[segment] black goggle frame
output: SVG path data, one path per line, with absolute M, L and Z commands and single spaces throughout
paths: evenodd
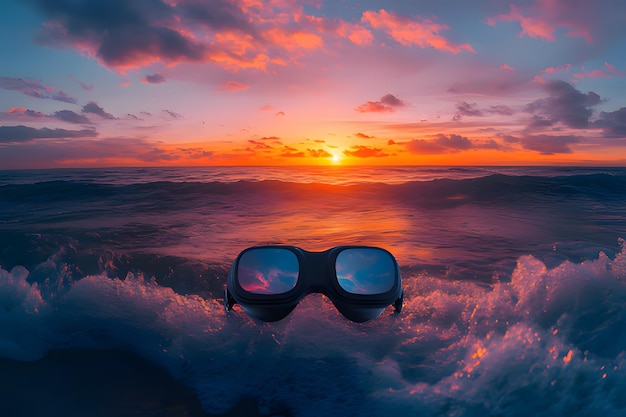
M 250 316 L 266 322 L 278 321 L 287 316 L 306 295 L 313 293 L 320 293 L 328 297 L 342 315 L 355 322 L 364 322 L 376 318 L 388 305 L 393 305 L 397 314 L 401 312 L 403 301 L 403 291 L 399 267 L 393 255 L 385 249 L 368 246 L 338 246 L 322 252 L 310 252 L 295 246 L 275 245 L 271 246 L 256 246 L 243 250 L 237 257 L 230 268 L 225 291 L 224 304 L 226 311 L 230 311 L 238 303 Z M 296 256 L 299 266 L 297 282 L 291 290 L 277 294 L 261 294 L 248 291 L 243 288 L 237 278 L 241 258 L 247 252 L 256 249 L 279 249 L 288 250 Z M 338 281 L 336 267 L 337 256 L 346 249 L 373 249 L 385 253 L 391 258 L 393 267 L 393 283 L 388 291 L 377 294 L 356 294 L 345 290 Z

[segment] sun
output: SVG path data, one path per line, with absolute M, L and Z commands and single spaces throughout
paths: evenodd
M 333 164 L 339 164 L 341 159 L 339 155 L 335 154 L 334 153 L 331 157 L 331 160 Z

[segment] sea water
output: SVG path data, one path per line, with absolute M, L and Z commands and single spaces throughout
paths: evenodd
M 211 167 L 203 168 L 163 168 L 0 171 L 0 404 L 0 415 L 23 415 L 33 410 L 26 405 L 50 390 L 55 396 L 43 396 L 60 415 L 112 415 L 106 401 L 78 404 L 75 395 L 52 389 L 61 376 L 79 372 L 86 356 L 101 361 L 101 352 L 127 353 L 148 366 L 138 373 L 161 372 L 190 390 L 206 413 L 225 414 L 244 399 L 254 405 L 255 415 L 340 416 L 422 415 L 427 416 L 624 415 L 626 411 L 626 248 L 626 168 L 481 167 L 287 168 L 251 167 Z M 391 307 L 375 320 L 360 325 L 344 319 L 323 295 L 308 295 L 287 319 L 274 323 L 255 322 L 238 307 L 226 314 L 221 300 L 230 263 L 243 248 L 261 244 L 289 244 L 320 251 L 341 244 L 375 245 L 391 250 L 399 262 L 405 290 L 404 310 L 395 315 Z M 115 373 L 100 366 L 93 376 L 100 398 L 121 395 Z M 30 364 L 41 383 L 23 382 L 23 392 L 8 390 Z M 144 381 L 124 390 L 136 396 L 139 385 L 160 395 L 157 384 Z

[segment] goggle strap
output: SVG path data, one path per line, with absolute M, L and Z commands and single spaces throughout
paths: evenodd
M 236 302 L 233 297 L 232 297 L 228 291 L 228 289 L 224 289 L 224 306 L 226 311 L 230 311 L 233 307 Z
M 402 291 L 402 292 L 394 304 L 395 311 L 396 313 L 400 313 L 402 309 L 403 303 L 404 291 Z

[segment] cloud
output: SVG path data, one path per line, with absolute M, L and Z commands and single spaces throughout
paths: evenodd
M 371 45 L 375 38 L 374 32 L 392 39 L 402 45 L 433 49 L 453 53 L 465 51 L 475 52 L 468 43 L 455 43 L 443 34 L 449 27 L 433 18 L 423 18 L 419 16 L 405 16 L 396 12 L 383 10 L 366 10 L 357 21 L 307 12 L 308 2 L 276 0 L 269 3 L 256 0 L 133 0 L 112 0 L 105 2 L 86 0 L 61 1 L 32 0 L 46 20 L 36 40 L 41 44 L 57 47 L 68 47 L 96 60 L 102 65 L 120 72 L 161 63 L 170 66 L 185 62 L 213 64 L 236 72 L 242 69 L 257 69 L 265 71 L 271 66 L 285 66 L 291 63 L 300 64 L 301 59 L 316 52 L 328 53 L 345 45 L 344 39 L 357 46 Z
M 85 116 L 74 112 L 69 110 L 62 110 L 54 113 L 53 117 L 66 122 L 78 124 L 91 124 L 91 121 Z
M 253 149 L 258 150 L 269 150 L 273 147 L 264 142 L 250 139 L 248 142 L 253 145 Z
M 70 110 L 61 110 L 49 115 L 44 114 L 44 113 L 20 107 L 13 107 L 5 113 L 0 114 L 0 119 L 5 120 L 34 120 L 46 118 L 51 119 L 55 119 L 70 123 L 79 124 L 92 124 L 92 122 L 85 116 Z
M 52 88 L 44 85 L 37 81 L 31 80 L 27 80 L 20 78 L 0 77 L 0 88 L 5 90 L 16 91 L 31 97 L 41 99 L 49 99 L 73 104 L 77 104 L 77 100 L 62 91 L 56 91 Z
M 301 158 L 306 156 L 304 152 L 300 151 L 299 151 L 295 148 L 285 145 L 283 148 L 282 153 L 278 156 L 288 158 Z
M 174 18 L 173 7 L 162 1 L 136 1 L 112 0 L 105 2 L 95 2 L 88 0 L 79 0 L 71 2 L 57 1 L 35 0 L 41 10 L 49 19 L 38 39 L 42 44 L 66 45 L 86 51 L 89 55 L 96 58 L 106 66 L 122 68 L 131 68 L 159 61 L 172 62 L 183 60 L 199 61 L 204 55 L 207 48 L 172 27 Z M 193 18 L 194 14 L 188 11 L 187 15 Z M 212 2 L 218 10 L 217 2 Z
M 492 26 L 496 25 L 498 21 L 511 22 L 518 22 L 522 29 L 518 35 L 550 41 L 555 41 L 557 32 L 561 27 L 567 30 L 566 35 L 573 37 L 581 37 L 592 43 L 592 23 L 595 17 L 593 2 L 578 0 L 536 0 L 528 7 L 517 6 L 510 3 L 510 12 L 487 18 L 487 23 Z
M 607 62 L 605 62 L 604 68 L 592 70 L 585 70 L 583 67 L 582 72 L 574 73 L 574 81 L 579 81 L 585 78 L 603 78 L 622 77 L 626 75 L 626 72 L 622 71 L 617 71 L 614 65 L 612 65 Z
M 389 156 L 388 154 L 384 153 L 382 149 L 367 146 L 359 145 L 355 145 L 350 148 L 344 151 L 344 154 L 348 156 L 352 156 L 360 158 L 383 157 Z
M 96 137 L 98 134 L 95 130 L 87 129 L 78 131 L 62 129 L 58 129 L 42 128 L 38 129 L 21 125 L 17 126 L 0 126 L 0 143 L 15 143 L 31 141 L 37 139 L 50 139 Z
M 462 102 L 456 105 L 456 112 L 453 118 L 455 120 L 461 120 L 463 116 L 483 116 L 484 114 L 482 110 L 478 109 L 476 103 L 471 104 L 466 102 Z
M 467 137 L 455 134 L 439 134 L 433 139 L 416 139 L 406 142 L 402 142 L 390 141 L 390 144 L 405 146 L 408 151 L 415 154 L 440 154 L 453 153 L 475 149 L 501 149 L 501 146 L 492 139 L 481 141 L 471 140 Z
M 309 156 L 319 158 L 328 158 L 332 157 L 332 154 L 331 154 L 327 151 L 323 149 L 307 149 Z
M 373 41 L 374 37 L 370 31 L 364 27 L 358 24 L 349 23 L 344 21 L 341 21 L 337 30 L 337 35 L 349 39 L 353 43 L 357 45 L 369 45 Z
M 200 148 L 188 148 L 162 149 L 144 139 L 138 138 L 116 137 L 118 138 L 89 139 L 75 138 L 70 140 L 36 141 L 17 143 L 4 147 L 0 153 L 0 166 L 10 168 L 70 166 L 108 166 L 121 163 L 138 165 L 164 163 L 189 160 L 196 161 L 211 158 L 215 155 L 212 151 Z
M 266 136 L 259 138 L 264 141 L 270 141 L 274 143 L 279 145 L 282 144 L 280 137 L 274 136 Z
M 372 11 L 365 11 L 362 16 L 362 22 L 368 23 L 375 29 L 380 29 L 389 35 L 392 39 L 405 46 L 410 46 L 415 45 L 422 48 L 431 47 L 445 52 L 458 53 L 462 51 L 474 52 L 473 48 L 468 44 L 456 44 L 439 34 L 440 31 L 447 30 L 448 26 L 429 19 L 425 19 L 418 16 L 412 19 L 394 12 L 388 12 L 381 8 L 378 12 Z
M 112 114 L 108 113 L 101 107 L 96 103 L 92 101 L 82 107 L 82 112 L 87 113 L 89 113 L 97 115 L 105 119 L 113 120 L 115 118 Z
M 507 136 L 502 139 L 509 143 L 518 143 L 525 149 L 535 151 L 543 155 L 566 154 L 571 154 L 572 152 L 570 145 L 578 143 L 581 141 L 581 137 L 570 135 L 556 136 L 543 134 L 541 135 L 529 135 L 519 138 L 512 136 Z
M 564 72 L 568 72 L 571 68 L 572 64 L 564 64 L 566 65 L 562 65 L 554 67 L 548 67 L 544 69 L 539 71 L 540 73 L 549 74 L 554 74 Z
M 144 67 L 154 63 L 176 64 L 182 62 L 209 62 L 235 71 L 244 68 L 255 68 L 265 70 L 268 64 L 285 65 L 285 61 L 292 61 L 305 50 L 315 50 L 323 45 L 322 35 L 332 26 L 330 19 L 303 15 L 303 5 L 293 2 L 277 2 L 269 6 L 253 1 L 213 0 L 209 2 L 194 0 L 171 1 L 167 0 L 112 0 L 105 2 L 95 2 L 91 0 L 59 1 L 33 0 L 47 19 L 38 38 L 39 43 L 54 46 L 68 46 L 81 51 L 105 66 L 123 71 L 133 68 Z M 345 34 L 356 43 L 363 33 L 355 28 Z
M 453 117 L 453 121 L 460 121 L 464 116 L 475 117 L 480 117 L 485 116 L 490 114 L 503 115 L 513 115 L 514 111 L 509 107 L 505 105 L 497 105 L 491 106 L 487 108 L 482 109 L 478 108 L 477 103 L 472 103 L 462 102 L 457 104 L 455 113 Z
M 406 106 L 406 103 L 396 97 L 392 94 L 386 94 L 378 101 L 369 101 L 357 107 L 355 110 L 361 112 L 393 112 L 396 108 L 400 108 Z
M 158 84 L 163 83 L 166 81 L 164 77 L 162 75 L 158 74 L 154 73 L 156 74 L 147 75 L 141 79 L 142 82 L 152 84 Z
M 596 121 L 593 123 L 594 127 L 598 127 L 603 129 L 605 136 L 612 137 L 626 137 L 626 107 L 623 107 L 618 110 L 611 112 L 600 112 Z
M 67 77 L 79 84 L 82 89 L 86 91 L 92 91 L 94 86 L 93 84 L 86 84 L 78 80 L 74 77 L 70 75 Z
M 589 127 L 589 121 L 592 114 L 591 108 L 601 102 L 600 96 L 593 92 L 589 92 L 585 94 L 581 92 L 565 81 L 555 80 L 553 81 L 547 81 L 544 87 L 549 96 L 535 101 L 526 106 L 526 112 L 533 114 L 533 118 L 529 128 L 549 126 L 559 123 L 571 128 L 581 129 Z
M 167 110 L 163 110 L 163 114 L 164 112 L 169 118 L 178 120 L 179 119 L 183 119 L 184 117 L 184 116 L 180 114 L 173 111 Z
M 213 157 L 215 153 L 212 151 L 208 151 L 202 148 L 177 148 L 176 150 L 181 154 L 182 154 L 185 159 L 202 159 L 209 158 Z M 157 151 L 164 152 L 159 150 Z
M 248 89 L 250 86 L 246 84 L 237 81 L 231 80 L 230 80 L 221 84 L 219 88 L 216 90 L 219 92 L 223 92 L 227 91 L 229 92 Z
M 37 111 L 20 107 L 12 107 L 6 112 L 0 114 L 0 120 L 34 120 L 47 117 L 44 113 Z
M 366 139 L 376 138 L 374 136 L 370 136 L 366 134 L 359 132 L 357 133 L 356 133 L 353 135 L 359 138 Z

